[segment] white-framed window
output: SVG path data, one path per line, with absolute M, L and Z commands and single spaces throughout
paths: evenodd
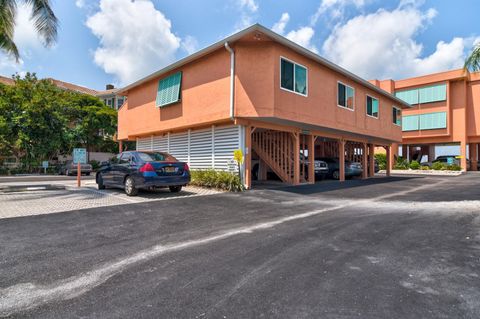
M 401 126 L 402 124 L 402 120 L 401 109 L 395 106 L 392 106 L 392 120 L 395 125 Z
M 303 96 L 307 96 L 308 92 L 308 69 L 304 66 L 289 60 L 281 56 L 280 61 L 280 87 L 285 90 L 293 92 L 299 94 Z
M 354 110 L 355 90 L 354 88 L 343 83 L 339 81 L 337 83 L 337 105 L 340 107 L 345 108 L 350 110 Z
M 368 95 L 366 97 L 366 112 L 368 116 L 373 117 L 378 119 L 379 113 L 379 101 L 378 99 Z

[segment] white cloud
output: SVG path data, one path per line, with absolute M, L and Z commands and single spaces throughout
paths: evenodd
M 290 19 L 290 17 L 288 13 L 286 12 L 287 13 L 283 13 L 279 21 L 273 25 L 272 30 L 280 34 L 283 34 L 285 30 L 285 28 L 288 23 Z
M 198 42 L 195 37 L 188 35 L 181 41 L 181 47 L 189 54 L 191 54 L 197 51 L 198 49 Z
M 328 12 L 330 19 L 334 19 L 341 18 L 344 14 L 345 8 L 350 5 L 354 5 L 357 9 L 361 8 L 365 6 L 367 0 L 322 0 L 320 5 L 315 13 L 311 18 L 310 25 L 315 25 L 320 17 L 324 14 Z
M 318 54 L 318 50 L 314 44 L 312 44 L 312 39 L 315 33 L 314 29 L 310 27 L 302 27 L 298 29 L 290 31 L 286 36 L 287 38 L 296 43 Z
M 279 21 L 273 25 L 272 30 L 284 36 L 290 40 L 318 54 L 318 50 L 312 42 L 313 37 L 315 33 L 314 29 L 312 27 L 306 26 L 301 27 L 296 30 L 292 30 L 285 34 L 285 30 L 288 23 L 290 19 L 290 15 L 287 13 L 283 13 Z
M 254 23 L 255 18 L 257 17 L 257 13 L 259 6 L 255 0 L 235 0 L 236 5 L 240 11 L 240 19 L 235 25 L 235 30 L 238 31 L 250 26 Z
M 85 5 L 85 0 L 76 0 L 75 3 L 75 5 L 79 8 L 83 8 Z
M 420 11 L 414 3 L 404 1 L 397 9 L 390 11 L 382 10 L 366 15 L 358 15 L 345 23 L 337 25 L 323 45 L 323 54 L 332 61 L 361 76 L 368 79 L 379 78 L 396 78 L 407 77 L 461 67 L 463 63 L 465 50 L 472 46 L 473 40 L 456 38 L 449 42 L 438 42 L 435 52 L 427 56 L 423 56 L 423 45 L 415 40 L 416 35 L 432 22 L 437 13 L 433 8 L 426 11 Z
M 120 0 L 101 0 L 98 12 L 88 18 L 86 24 L 100 41 L 100 46 L 94 51 L 94 60 L 96 64 L 103 68 L 105 72 L 116 76 L 122 85 L 138 79 L 173 61 L 177 50 L 181 44 L 181 39 L 173 34 L 170 20 L 165 17 L 163 13 L 155 9 L 153 3 L 149 0 L 142 1 Z
M 36 31 L 32 20 L 30 20 L 32 11 L 32 6 L 25 4 L 20 4 L 17 8 L 17 14 L 15 20 L 14 41 L 19 51 L 21 58 L 18 64 L 13 57 L 9 56 L 2 52 L 0 52 L 0 73 L 4 75 L 10 75 L 17 72 L 24 72 L 23 68 L 24 66 L 24 60 L 28 60 L 32 58 L 35 53 L 40 53 L 46 49 L 43 47 L 42 42 Z
M 256 1 L 254 0 L 238 0 L 239 7 L 240 6 L 243 10 L 243 8 L 247 8 L 248 10 L 252 12 L 256 12 L 257 11 L 259 7 Z

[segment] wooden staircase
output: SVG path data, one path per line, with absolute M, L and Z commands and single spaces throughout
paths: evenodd
M 256 131 L 252 133 L 252 149 L 270 168 L 283 182 L 290 183 L 294 183 L 294 156 L 300 156 L 299 154 L 295 154 L 294 148 L 295 142 L 294 137 L 291 133 L 271 130 L 267 130 L 265 131 Z

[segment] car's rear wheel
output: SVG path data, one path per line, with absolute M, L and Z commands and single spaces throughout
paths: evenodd
M 172 193 L 176 193 L 181 191 L 182 190 L 182 186 L 170 186 L 169 188 Z
M 125 185 L 124 183 L 125 188 L 125 192 L 127 195 L 128 196 L 136 196 L 138 193 L 138 189 L 135 184 L 135 180 L 130 176 L 128 176 L 125 181 Z
M 105 189 L 105 186 L 103 182 L 103 176 L 102 178 L 101 174 L 97 174 L 96 180 L 97 186 L 99 190 Z
M 338 180 L 339 180 L 340 176 L 339 172 L 340 171 L 336 170 L 334 171 L 333 171 L 332 175 L 333 179 Z

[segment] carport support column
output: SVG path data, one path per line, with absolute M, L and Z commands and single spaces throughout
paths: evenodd
M 314 168 L 315 160 L 315 136 L 313 135 L 309 135 L 308 138 L 308 155 L 309 163 L 308 170 L 309 168 L 308 175 L 308 181 L 311 185 L 315 183 L 315 166 Z
M 460 154 L 461 156 L 460 160 L 460 164 L 462 171 L 467 171 L 467 145 L 466 141 L 461 141 L 460 146 Z
M 392 163 L 393 161 L 391 160 L 392 154 L 391 150 L 391 146 L 387 145 L 389 146 L 385 146 L 386 152 L 387 163 L 386 164 L 386 176 L 389 177 L 391 176 Z
M 293 153 L 294 159 L 294 171 L 293 184 L 296 185 L 300 184 L 300 132 L 299 134 L 298 132 L 293 134 L 294 138 L 294 155 Z
M 479 170 L 478 169 L 477 167 L 478 159 L 478 143 L 470 143 L 469 146 L 470 164 L 470 170 L 475 171 Z
M 339 140 L 338 142 L 339 162 L 339 181 L 345 181 L 345 143 L 347 143 L 343 140 Z
M 251 162 L 252 144 L 251 139 L 252 127 L 248 125 L 246 126 L 245 127 L 245 151 L 246 149 L 245 156 L 245 170 L 244 174 L 245 186 L 247 189 L 251 189 L 252 185 Z
M 368 177 L 368 150 L 367 143 L 363 143 L 362 146 L 362 169 L 363 169 L 362 173 L 362 177 L 363 179 L 367 179 Z
M 375 164 L 374 160 L 375 146 L 374 144 L 369 144 L 369 177 L 374 177 L 375 173 L 375 169 L 374 164 Z

